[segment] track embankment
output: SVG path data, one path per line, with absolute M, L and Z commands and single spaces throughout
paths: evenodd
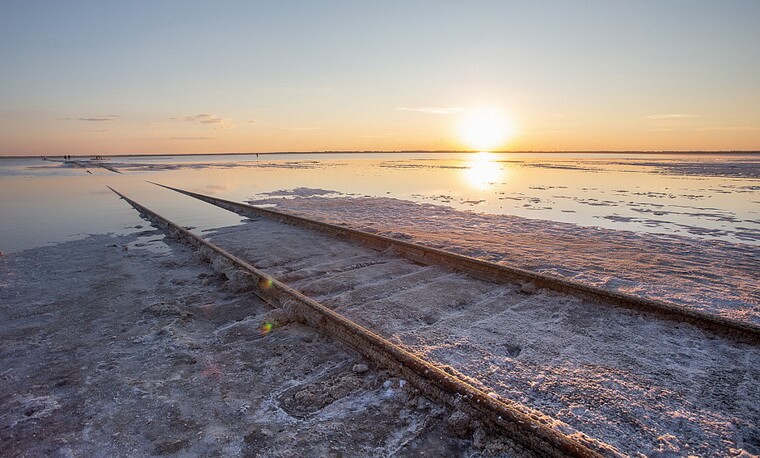
M 544 288 L 598 302 L 607 306 L 611 305 L 654 314 L 673 321 L 688 323 L 710 332 L 733 337 L 756 345 L 760 343 L 760 326 L 690 309 L 672 303 L 638 297 L 549 276 L 511 266 L 499 264 L 439 249 L 293 215 L 189 191 L 160 184 L 152 183 L 247 217 L 264 217 L 283 223 L 317 231 L 381 251 L 391 249 L 398 255 L 423 264 L 440 266 L 453 271 L 465 273 L 475 278 L 498 283 L 531 284 L 538 288 Z
M 463 378 L 423 359 L 296 290 L 240 258 L 192 233 L 115 190 L 110 188 L 139 212 L 144 217 L 173 237 L 183 240 L 195 248 L 216 267 L 243 288 L 248 288 L 271 305 L 284 311 L 283 317 L 305 323 L 348 345 L 375 363 L 394 372 L 408 381 L 428 397 L 462 413 L 492 430 L 518 441 L 539 455 L 550 456 L 621 456 L 616 448 L 604 442 L 590 437 L 547 415 L 518 403 L 478 388 Z

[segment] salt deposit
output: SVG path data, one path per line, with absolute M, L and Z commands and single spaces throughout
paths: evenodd
M 755 454 L 760 410 L 756 404 L 760 374 L 760 351 L 752 346 L 714 336 L 688 325 L 679 325 L 631 311 L 611 308 L 557 293 L 521 285 L 494 285 L 428 266 L 423 267 L 394 256 L 336 240 L 325 235 L 263 219 L 255 219 L 248 224 L 214 232 L 211 241 L 354 320 L 426 359 L 450 369 L 497 396 L 536 408 L 593 437 L 612 444 L 625 453 L 729 454 L 742 449 Z M 673 437 L 664 444 L 661 437 Z
M 760 324 L 760 246 L 675 236 L 661 236 L 502 215 L 493 215 L 455 210 L 446 206 L 416 203 L 392 198 L 342 197 L 331 198 L 302 196 L 294 198 L 269 198 L 252 201 L 255 205 L 276 205 L 277 209 L 306 217 L 411 241 L 495 262 L 502 263 L 625 293 L 669 301 L 735 319 Z
M 225 286 L 229 279 L 198 260 L 188 248 L 170 241 L 161 254 L 144 248 L 122 249 L 157 237 L 156 231 L 117 237 L 101 236 L 10 254 L 0 260 L 0 456 L 66 456 L 243 455 L 321 456 L 334 455 L 381 456 L 426 453 L 463 456 L 523 453 L 500 437 L 475 448 L 469 439 L 456 437 L 447 424 L 448 412 L 409 389 L 395 389 L 390 397 L 382 384 L 394 376 L 371 366 L 357 373 L 352 367 L 365 364 L 359 355 L 299 324 L 284 321 L 264 333 L 261 324 L 272 318 L 270 308 L 252 295 L 230 292 Z

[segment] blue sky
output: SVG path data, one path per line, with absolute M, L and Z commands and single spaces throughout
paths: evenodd
M 201 152 L 351 149 L 465 149 L 456 135 L 457 118 L 480 106 L 502 111 L 516 127 L 506 149 L 760 149 L 760 1 L 715 1 L 411 2 L 69 2 L 1 1 L 0 6 L 0 154 Z

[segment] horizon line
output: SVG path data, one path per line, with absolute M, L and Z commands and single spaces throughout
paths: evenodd
M 354 153 L 367 154 L 401 154 L 410 153 L 425 154 L 458 153 L 473 154 L 484 152 L 499 154 L 530 154 L 534 153 L 557 154 L 575 153 L 596 154 L 682 154 L 760 154 L 760 150 L 745 150 L 740 150 L 498 150 L 490 151 L 468 150 L 334 150 L 312 151 L 278 151 L 256 152 L 213 152 L 191 153 L 138 153 L 70 154 L 70 156 L 79 158 L 96 156 L 105 157 L 135 157 L 158 156 L 210 156 L 233 155 L 284 155 L 307 154 L 350 154 Z M 28 155 L 0 155 L 1 159 L 18 158 L 40 158 L 64 156 L 66 154 L 30 154 Z

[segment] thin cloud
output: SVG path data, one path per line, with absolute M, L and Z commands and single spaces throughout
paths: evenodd
M 171 120 L 178 120 L 200 124 L 205 125 L 209 125 L 215 128 L 227 128 L 234 127 L 232 120 L 219 117 L 215 115 L 204 113 L 200 114 L 180 117 L 172 117 Z
M 100 116 L 84 117 L 76 118 L 80 121 L 93 122 L 110 122 L 118 120 L 121 117 L 118 115 L 114 115 L 110 115 Z
M 396 109 L 399 111 L 412 112 L 416 112 L 429 114 L 442 115 L 446 115 L 455 114 L 463 111 L 464 109 L 461 107 L 400 107 Z
M 746 126 L 708 126 L 704 127 L 699 127 L 694 130 L 701 131 L 733 131 L 737 132 L 746 131 L 760 131 L 760 127 Z
M 212 140 L 213 138 L 214 137 L 194 136 L 184 136 L 186 137 L 180 136 L 172 136 L 171 139 L 174 140 Z
M 650 115 L 646 116 L 646 119 L 655 121 L 666 120 L 687 119 L 700 117 L 700 115 L 689 114 L 677 113 L 672 114 L 664 114 Z

